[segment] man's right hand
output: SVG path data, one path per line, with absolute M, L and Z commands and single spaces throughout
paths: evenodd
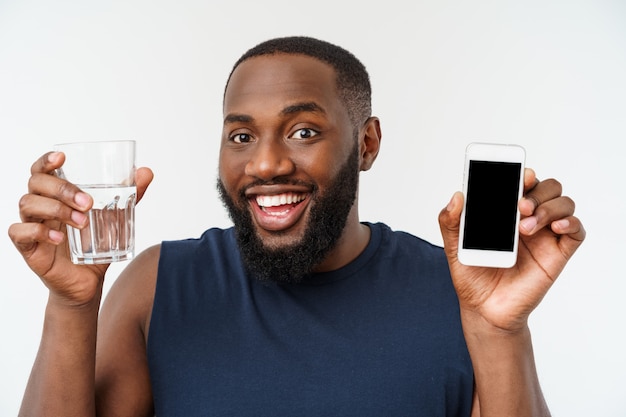
M 103 279 L 108 265 L 74 265 L 70 259 L 67 239 L 66 224 L 82 229 L 88 225 L 86 213 L 93 204 L 92 198 L 74 185 L 56 176 L 54 171 L 62 166 L 65 160 L 64 153 L 52 152 L 43 155 L 31 166 L 31 176 L 28 183 L 28 193 L 22 197 L 19 203 L 20 218 L 22 222 L 11 225 L 9 229 L 9 236 L 29 266 L 42 280 L 49 289 L 51 297 L 69 306 L 79 306 L 88 304 L 100 295 Z M 136 173 L 137 195 L 138 202 L 145 192 L 153 177 L 152 171 L 147 168 L 139 168 Z

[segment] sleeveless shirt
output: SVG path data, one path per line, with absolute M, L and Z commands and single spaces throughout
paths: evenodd
M 264 283 L 249 277 L 242 263 L 233 229 L 208 229 L 200 238 L 162 243 L 147 350 L 156 416 L 256 416 L 343 416 L 470 416 L 473 388 L 473 373 L 460 322 L 458 300 L 452 284 L 446 259 L 442 249 L 407 233 L 394 231 L 382 223 L 367 224 L 371 230 L 371 239 L 365 250 L 351 263 L 335 271 L 315 274 L 300 284 Z

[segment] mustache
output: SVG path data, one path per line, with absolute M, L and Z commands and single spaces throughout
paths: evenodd
M 246 199 L 246 192 L 251 188 L 261 186 L 283 185 L 302 186 L 310 189 L 312 194 L 315 194 L 318 190 L 318 185 L 313 182 L 296 179 L 285 177 L 278 177 L 271 180 L 267 180 L 257 179 L 241 188 L 237 193 L 238 196 L 243 199 Z M 223 183 L 220 178 L 219 181 Z

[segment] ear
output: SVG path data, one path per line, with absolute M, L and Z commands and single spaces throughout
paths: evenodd
M 365 171 L 369 170 L 373 164 L 379 152 L 382 135 L 379 118 L 375 117 L 369 117 L 359 132 L 361 164 L 360 162 L 360 170 Z

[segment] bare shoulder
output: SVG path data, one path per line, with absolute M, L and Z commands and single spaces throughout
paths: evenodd
M 161 244 L 150 247 L 143 251 L 132 261 L 127 266 L 113 284 L 104 302 L 102 309 L 103 319 L 110 315 L 117 316 L 115 321 L 124 320 L 132 320 L 139 325 L 147 338 L 147 334 L 154 297 Z
M 102 306 L 99 319 L 96 355 L 96 401 L 99 415 L 132 415 L 136 416 L 151 415 L 153 406 L 146 349 L 147 337 L 156 284 L 160 251 L 160 245 L 156 245 L 144 251 L 129 263 L 111 287 Z

